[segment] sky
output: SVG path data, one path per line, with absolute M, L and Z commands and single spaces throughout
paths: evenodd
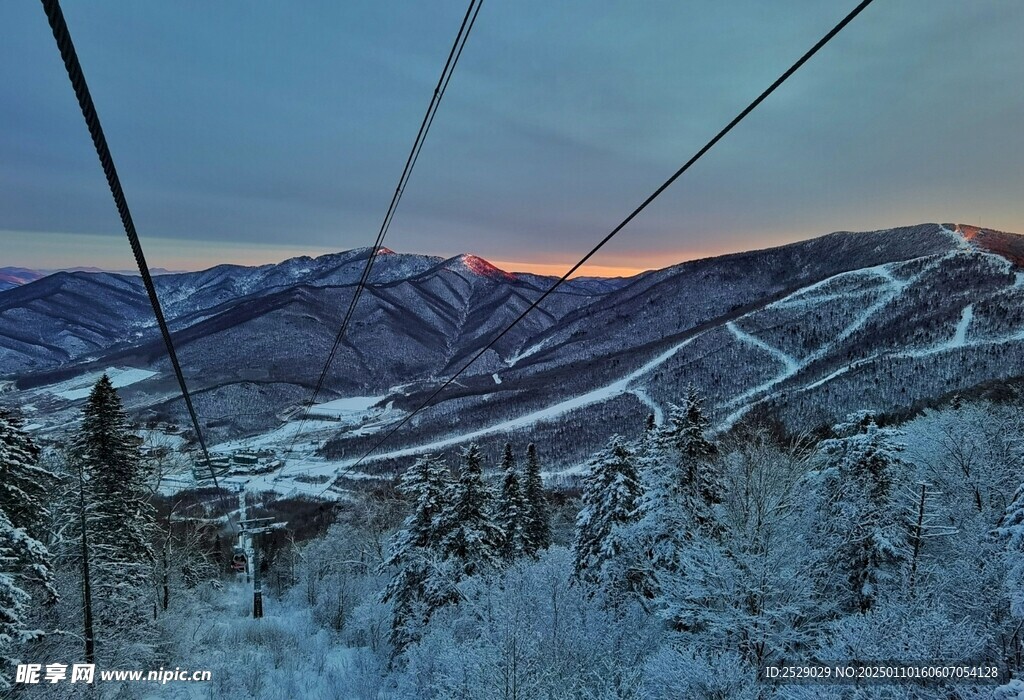
M 466 6 L 449 0 L 308 0 L 301 3 L 179 0 L 173 3 L 66 0 L 63 7 L 151 267 L 200 269 L 224 262 L 257 264 L 371 245 Z M 854 0 L 608 1 L 487 0 L 484 4 L 385 243 L 391 250 L 442 255 L 474 253 L 506 269 L 556 274 L 570 266 L 854 6 Z M 839 230 L 871 230 L 924 222 L 959 222 L 1024 233 L 1024 89 L 1024 3 L 1001 0 L 878 0 L 608 245 L 583 274 L 626 274 L 704 256 L 767 247 Z M 40 4 L 26 1 L 0 3 L 0 266 L 132 268 L 134 262 Z

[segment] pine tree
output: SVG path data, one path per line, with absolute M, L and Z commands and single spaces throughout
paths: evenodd
M 41 636 L 41 632 L 29 630 L 27 620 L 32 604 L 56 602 L 57 594 L 51 583 L 52 570 L 50 553 L 39 540 L 44 537 L 43 527 L 48 515 L 44 502 L 45 491 L 55 483 L 56 476 L 38 466 L 39 450 L 10 413 L 0 410 L 0 664 L 4 667 L 0 673 L 0 691 L 10 688 L 8 678 L 13 677 L 13 666 L 17 664 L 16 654 L 24 643 Z
M 577 578 L 603 591 L 614 599 L 633 587 L 629 580 L 627 556 L 628 527 L 636 521 L 642 490 L 633 454 L 619 437 L 615 436 L 610 441 L 607 448 L 593 458 L 583 482 L 582 507 L 577 518 L 574 544 L 575 562 L 574 570 Z
M 9 678 L 13 677 L 13 668 L 18 662 L 18 650 L 24 643 L 41 636 L 42 632 L 26 629 L 26 620 L 33 598 L 32 591 L 44 588 L 52 599 L 57 596 L 50 584 L 51 569 L 48 552 L 43 545 L 11 522 L 4 510 L 0 507 L 0 664 L 4 667 L 0 676 L 0 690 L 10 689 Z
M 648 447 L 642 458 L 645 495 L 641 505 L 642 517 L 636 529 L 647 559 L 647 588 L 652 592 L 657 592 L 659 571 L 673 576 L 679 571 L 684 550 L 699 539 L 719 537 L 721 527 L 715 509 L 723 497 L 723 483 L 719 465 L 715 459 L 718 448 L 705 437 L 710 424 L 703 413 L 701 399 L 691 387 L 684 406 L 671 406 L 668 419 L 653 441 L 645 440 Z
M 500 467 L 501 473 L 501 483 L 496 505 L 496 519 L 502 533 L 501 553 L 507 561 L 512 561 L 523 555 L 526 550 L 525 534 L 525 524 L 526 504 L 524 499 L 519 477 L 517 463 L 510 443 L 506 442 Z
M 56 475 L 39 466 L 40 450 L 22 429 L 18 420 L 9 412 L 0 410 L 0 506 L 15 527 L 22 528 L 31 536 L 41 540 L 45 538 L 43 527 L 49 515 L 45 503 L 47 493 L 57 481 Z
M 902 519 L 902 509 L 894 501 L 894 486 L 903 464 L 899 454 L 903 448 L 896 440 L 897 432 L 878 428 L 872 413 L 863 413 L 834 428 L 837 438 L 824 441 L 820 447 L 826 466 L 824 492 L 819 518 L 820 545 L 824 552 L 824 567 L 819 578 L 829 599 L 836 601 L 843 612 L 868 612 L 886 590 L 894 587 L 909 556 L 906 527 Z
M 692 386 L 683 407 L 672 406 L 667 424 L 659 436 L 659 441 L 666 450 L 675 467 L 673 478 L 676 482 L 674 490 L 684 492 L 696 523 L 702 527 L 713 528 L 715 518 L 711 511 L 714 506 L 721 502 L 723 489 L 721 475 L 713 459 L 717 452 L 717 447 L 705 437 L 711 423 L 703 413 L 703 400 Z
M 441 528 L 444 533 L 441 548 L 444 556 L 454 558 L 463 575 L 470 576 L 498 568 L 500 561 L 498 551 L 501 541 L 501 531 L 491 518 L 489 498 L 490 494 L 483 480 L 482 469 L 483 456 L 475 442 L 462 452 L 463 464 L 450 498 L 444 507 L 441 516 Z
M 529 443 L 527 450 L 527 461 L 525 473 L 524 498 L 526 510 L 524 520 L 524 535 L 525 553 L 531 556 L 536 556 L 539 551 L 547 549 L 551 543 L 551 536 L 549 516 L 537 452 L 535 444 Z
M 131 433 L 127 415 L 109 378 L 105 374 L 94 387 L 83 410 L 82 424 L 74 444 L 76 456 L 85 476 L 88 535 L 92 560 L 93 584 L 98 602 L 97 619 L 101 635 L 134 634 L 142 620 L 146 619 L 147 589 L 154 559 L 152 546 L 156 530 L 154 512 L 146 491 L 146 478 L 138 448 L 138 438 Z
M 389 555 L 384 566 L 393 570 L 392 577 L 384 591 L 382 601 L 393 604 L 391 638 L 393 656 L 399 655 L 412 643 L 417 640 L 435 610 L 451 600 L 454 593 L 444 571 L 438 567 L 442 559 L 441 546 L 445 533 L 441 516 L 446 499 L 451 495 L 447 467 L 440 458 L 428 454 L 420 458 L 402 475 L 398 490 L 411 501 L 413 510 L 403 523 L 402 529 L 393 538 Z

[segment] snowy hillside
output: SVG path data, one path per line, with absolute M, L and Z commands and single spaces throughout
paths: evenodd
M 659 421 L 691 384 L 708 398 L 710 414 L 718 431 L 764 415 L 791 427 L 827 425 L 861 405 L 899 412 L 988 382 L 1024 376 L 1024 274 L 1016 266 L 1020 236 L 953 225 L 926 225 L 866 233 L 838 233 L 777 248 L 695 261 L 601 285 L 591 280 L 574 281 L 554 295 L 360 468 L 374 472 L 426 450 L 451 452 L 473 438 L 547 439 L 559 447 L 551 466 L 570 469 L 612 433 L 635 436 L 642 426 L 635 416 L 650 413 Z M 288 425 L 316 377 L 368 250 L 299 259 L 257 268 L 221 266 L 203 272 L 160 276 L 159 285 L 198 408 L 215 442 L 259 437 L 260 444 L 289 454 L 296 472 L 323 478 L 340 472 L 380 439 L 379 430 L 404 417 L 550 284 L 552 278 L 509 274 L 470 254 L 444 259 L 382 251 L 349 333 L 328 376 L 322 402 L 300 440 L 293 440 Z M 58 274 L 0 295 L 0 367 L 14 383 L 9 393 L 54 425 L 75 410 L 76 397 L 59 387 L 111 366 L 142 373 L 123 392 L 128 404 L 143 420 L 184 424 L 183 410 L 137 280 L 114 274 Z M 332 415 L 331 407 L 365 395 L 377 397 L 387 413 L 351 423 L 351 413 Z

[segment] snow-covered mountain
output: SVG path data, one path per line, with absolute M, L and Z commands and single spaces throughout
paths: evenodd
M 967 226 L 928 224 L 866 233 L 843 232 L 775 248 L 689 262 L 622 280 L 575 280 L 561 288 L 381 451 L 396 456 L 423 449 L 448 450 L 472 437 L 547 440 L 557 461 L 570 464 L 615 432 L 634 434 L 649 411 L 659 418 L 691 383 L 706 394 L 720 428 L 751 418 L 767 418 L 792 428 L 811 428 L 861 406 L 890 411 L 906 410 L 949 394 L 1024 375 L 1024 272 L 1019 271 L 1024 237 Z M 161 276 L 156 281 L 200 412 L 215 437 L 234 438 L 277 428 L 284 412 L 309 396 L 369 251 L 365 249 L 259 267 L 219 266 L 206 271 Z M 321 400 L 377 396 L 395 420 L 417 405 L 550 285 L 554 278 L 505 272 L 472 254 L 447 259 L 382 251 Z M 123 389 L 135 409 L 181 421 L 181 408 L 139 279 L 113 274 L 61 273 L 0 293 L 0 373 L 38 398 L 44 388 L 105 367 L 129 367 L 156 373 Z M 321 450 L 330 459 L 350 455 L 372 446 L 377 428 L 341 432 Z

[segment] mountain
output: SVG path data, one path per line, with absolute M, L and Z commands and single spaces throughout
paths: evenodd
M 110 271 L 94 267 L 73 267 L 67 268 L 38 270 L 19 267 L 0 267 L 0 292 L 26 284 L 60 272 L 91 272 L 95 273 L 108 272 L 120 275 L 137 275 L 137 271 Z M 151 275 L 156 275 L 174 274 L 174 272 L 161 268 L 150 268 Z
M 796 431 L 826 424 L 855 408 L 904 411 L 959 391 L 1024 375 L 1024 274 L 1019 269 L 1024 237 L 970 226 L 926 224 L 866 233 L 841 232 L 776 248 L 693 261 L 619 280 L 573 279 L 552 295 L 368 461 L 378 466 L 421 449 L 450 450 L 470 439 L 544 442 L 554 463 L 570 467 L 611 433 L 636 434 L 648 412 L 660 419 L 691 384 L 704 393 L 719 430 L 750 420 L 768 420 Z M 207 271 L 161 276 L 156 282 L 197 407 L 215 441 L 272 431 L 310 394 L 370 250 L 363 249 L 257 267 L 221 265 Z M 325 382 L 322 402 L 366 396 L 367 409 L 321 429 L 314 442 L 323 459 L 348 460 L 375 445 L 380 431 L 415 408 L 552 284 L 555 278 L 506 272 L 473 255 L 443 258 L 380 251 L 369 285 Z M 126 400 L 140 416 L 184 423 L 181 403 L 138 278 L 106 273 L 58 273 L 0 294 L 0 372 L 11 384 L 6 400 L 27 403 L 41 415 L 70 416 L 81 380 L 109 367 L 122 368 Z
M 17 267 L 2 267 L 0 270 L 0 292 L 34 281 L 46 276 L 46 272 Z

